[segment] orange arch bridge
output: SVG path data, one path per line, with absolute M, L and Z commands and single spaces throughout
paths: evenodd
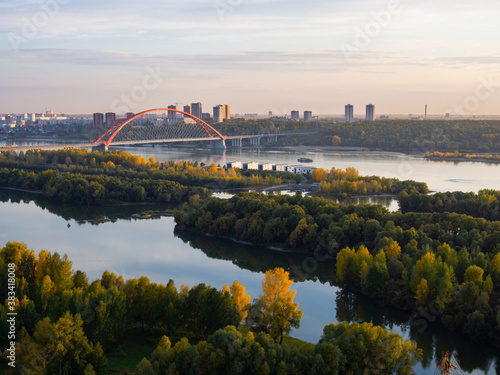
M 193 119 L 203 130 L 206 134 L 208 139 L 218 139 L 218 148 L 225 148 L 225 142 L 226 137 L 220 133 L 210 125 L 205 122 L 199 118 L 189 113 L 181 111 L 176 109 L 168 108 L 158 108 L 144 111 L 136 114 L 120 122 L 114 126 L 109 129 L 94 141 L 90 141 L 90 143 L 97 144 L 101 143 L 107 148 L 111 143 L 117 134 L 128 124 L 132 121 L 148 113 L 157 111 L 161 111 L 174 112 L 182 114 L 186 117 Z

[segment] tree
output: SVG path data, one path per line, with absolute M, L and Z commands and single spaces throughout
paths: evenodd
M 470 265 L 466 270 L 464 276 L 464 281 L 467 282 L 473 282 L 481 286 L 483 282 L 483 273 L 484 273 L 483 269 L 477 266 L 474 265 Z
M 298 310 L 299 304 L 293 302 L 296 294 L 296 290 L 289 290 L 294 281 L 289 278 L 289 273 L 282 268 L 276 268 L 266 272 L 262 284 L 263 293 L 254 302 L 250 310 L 247 320 L 250 324 L 253 324 L 271 335 L 275 341 L 281 343 L 284 335 L 289 333 L 292 327 L 299 328 L 303 312 Z
M 332 137 L 332 141 L 331 142 L 333 146 L 339 146 L 341 143 L 341 139 L 340 137 L 335 135 L 335 136 Z
M 236 280 L 232 285 L 230 289 L 233 298 L 236 304 L 236 306 L 242 318 L 243 323 L 247 315 L 247 310 L 250 303 L 251 299 L 250 295 L 245 293 L 245 286 L 241 284 Z
M 379 326 L 374 326 L 370 323 L 363 324 L 342 322 L 325 326 L 323 335 L 317 346 L 323 354 L 328 347 L 334 356 L 325 356 L 325 363 L 334 362 L 331 366 L 341 374 L 414 374 L 412 367 L 416 365 L 416 360 L 421 359 L 421 351 L 417 348 L 416 343 L 409 341 L 404 341 L 402 336 L 388 331 Z M 333 351 L 336 346 L 337 354 Z

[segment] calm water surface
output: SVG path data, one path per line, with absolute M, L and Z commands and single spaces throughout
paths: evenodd
M 361 320 L 381 325 L 414 340 L 424 350 L 425 358 L 415 369 L 418 374 L 435 374 L 435 357 L 443 350 L 449 350 L 458 357 L 465 373 L 484 374 L 500 374 L 500 362 L 498 351 L 489 346 L 472 344 L 464 338 L 429 323 L 425 329 L 422 325 L 411 325 L 407 314 L 385 307 L 378 306 L 357 295 L 342 292 L 332 283 L 334 268 L 329 261 L 314 263 L 302 256 L 274 252 L 258 247 L 241 245 L 234 242 L 175 230 L 174 218 L 166 217 L 150 220 L 124 219 L 134 213 L 150 207 L 129 207 L 86 208 L 51 203 L 40 197 L 24 194 L 0 191 L 0 244 L 15 240 L 24 242 L 37 252 L 43 249 L 68 254 L 74 269 L 85 270 L 90 280 L 98 279 L 106 269 L 121 275 L 126 279 L 146 275 L 154 282 L 166 284 L 172 278 L 177 286 L 204 283 L 220 288 L 236 280 L 245 285 L 247 291 L 254 299 L 260 292 L 263 272 L 278 265 L 290 270 L 295 279 L 296 299 L 304 313 L 300 329 L 293 331 L 294 336 L 314 343 L 318 341 L 326 324 L 344 320 L 354 321 Z M 456 190 L 475 191 L 485 188 L 500 189 L 500 166 L 477 163 L 437 163 L 404 156 L 333 155 L 299 154 L 277 151 L 261 151 L 228 152 L 224 155 L 211 155 L 208 150 L 197 149 L 139 148 L 126 148 L 125 150 L 148 158 L 154 156 L 158 161 L 177 160 L 197 160 L 201 162 L 221 164 L 235 160 L 298 164 L 296 158 L 305 155 L 314 159 L 313 166 L 326 168 L 355 166 L 363 175 L 379 175 L 427 182 L 431 190 L 438 191 Z M 76 221 L 81 219 L 111 217 L 111 222 L 95 225 Z M 314 274 L 293 272 L 298 267 L 303 270 L 314 269 Z

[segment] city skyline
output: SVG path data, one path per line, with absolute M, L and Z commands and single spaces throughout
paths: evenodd
M 359 107 L 371 102 L 377 103 L 377 114 L 423 114 L 424 105 L 429 104 L 429 113 L 445 115 L 500 115 L 500 73 L 497 68 L 500 57 L 497 45 L 499 7 L 494 0 L 480 0 L 474 3 L 445 0 L 437 4 L 427 0 L 417 2 L 410 0 L 335 2 L 315 0 L 305 3 L 292 0 L 286 2 L 273 0 L 164 2 L 152 0 L 139 4 L 131 1 L 88 2 L 80 3 L 63 0 L 44 0 L 40 2 L 25 1 L 1 3 L 0 26 L 0 113 L 43 112 L 49 108 L 59 113 L 134 112 L 178 102 L 185 105 L 197 100 L 210 106 L 223 102 L 231 103 L 233 113 L 268 113 L 285 114 L 296 108 L 307 108 L 318 114 L 340 114 L 346 102 Z

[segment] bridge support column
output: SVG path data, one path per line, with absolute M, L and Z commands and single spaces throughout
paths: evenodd
M 96 146 L 92 146 L 91 152 L 92 150 L 92 152 L 96 151 L 101 152 L 108 151 L 108 146 L 104 144 L 100 144 Z
M 226 145 L 224 140 L 222 139 L 217 139 L 219 140 L 212 141 L 211 144 L 211 148 L 213 149 L 220 150 L 224 150 L 226 149 Z

